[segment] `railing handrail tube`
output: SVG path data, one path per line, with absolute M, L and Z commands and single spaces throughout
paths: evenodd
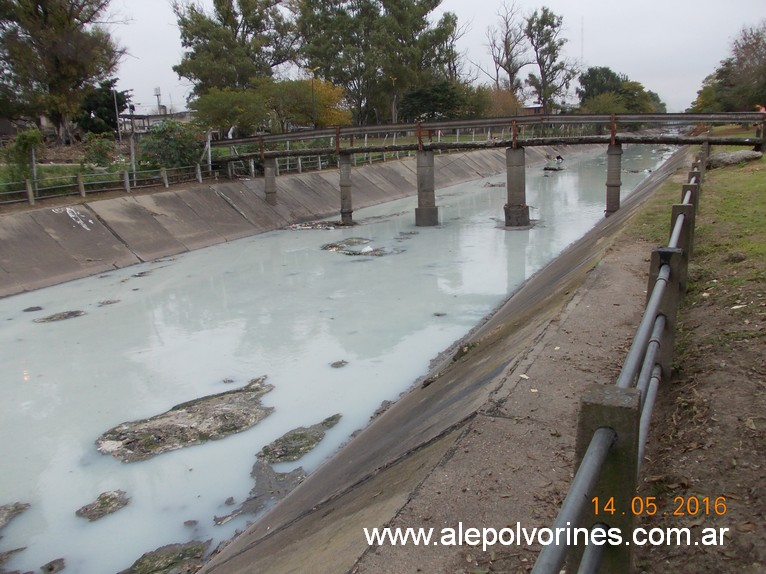
M 637 330 L 615 386 L 622 388 L 630 388 L 642 362 L 645 350 L 652 333 L 657 314 L 670 278 L 670 268 L 669 264 L 663 264 L 660 268 L 657 278 L 640 324 Z
M 567 528 L 579 523 L 589 496 L 597 481 L 609 451 L 617 435 L 613 428 L 601 427 L 595 431 L 572 483 L 555 521 L 553 528 L 555 534 L 557 528 Z M 551 544 L 543 547 L 533 568 L 532 574 L 543 574 L 558 573 L 566 558 L 568 546 Z
M 658 388 L 662 377 L 662 370 L 659 365 L 655 365 L 652 371 L 647 388 L 646 394 L 640 420 L 639 427 L 638 469 L 639 473 L 643 459 L 651 422 L 651 418 Z

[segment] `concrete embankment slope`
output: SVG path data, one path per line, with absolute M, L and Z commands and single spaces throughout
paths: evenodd
M 89 201 L 65 207 L 32 209 L 24 212 L 0 215 L 0 297 L 48 286 L 284 227 L 290 224 L 338 216 L 340 211 L 339 173 L 336 169 L 317 172 L 282 176 L 277 179 L 277 206 L 266 204 L 263 179 L 244 180 L 159 192 L 147 195 L 126 195 L 118 198 Z M 416 194 L 416 163 L 414 158 L 354 168 L 352 175 L 354 210 Z M 504 150 L 493 149 L 436 156 L 435 185 L 440 188 L 505 172 Z M 546 154 L 558 152 L 550 148 L 531 148 L 528 153 L 529 163 L 543 161 Z
M 658 185 L 683 163 L 685 155 L 680 152 L 636 189 L 623 206 L 526 283 L 491 318 L 434 365 L 427 378 L 372 423 L 201 570 L 206 574 L 386 572 L 456 572 L 482 570 L 474 561 L 456 558 L 461 550 L 477 556 L 474 548 L 368 546 L 363 529 L 390 525 L 406 527 L 455 527 L 458 520 L 471 527 L 504 527 L 516 520 L 535 527 L 541 506 L 537 497 L 545 495 L 553 480 L 567 482 L 572 467 L 549 461 L 564 452 L 574 454 L 573 433 L 563 428 L 570 425 L 581 384 L 592 382 L 594 365 L 588 365 L 589 373 L 574 381 L 568 374 L 532 385 L 519 385 L 518 368 L 527 368 L 534 360 L 534 350 L 550 325 L 561 321 L 561 310 L 603 256 L 626 221 Z M 606 332 L 599 334 L 618 346 L 624 334 L 609 323 L 643 304 L 645 278 L 622 277 L 639 294 L 629 300 L 621 296 L 627 289 L 615 279 L 626 272 L 613 264 L 611 274 L 594 274 L 590 285 L 608 287 L 617 293 L 614 302 L 595 290 L 587 305 L 605 312 L 594 319 Z M 611 355 L 598 360 L 611 369 Z M 640 266 L 650 250 L 638 253 Z M 562 433 L 572 444 L 561 447 Z M 505 571 L 518 571 L 524 566 L 519 564 Z M 553 398 L 558 397 L 557 409 L 551 406 Z M 595 313 L 584 308 L 586 319 Z M 622 331 L 631 330 L 628 318 Z M 503 509 L 489 511 L 502 503 Z M 508 552 L 520 554 L 515 546 Z

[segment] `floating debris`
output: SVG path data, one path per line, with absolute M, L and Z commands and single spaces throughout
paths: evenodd
M 98 304 L 99 307 L 101 307 L 115 304 L 120 302 L 120 300 L 118 299 L 110 299 L 108 300 L 100 301 Z
M 65 320 L 73 318 L 82 316 L 86 314 L 83 310 L 76 310 L 72 311 L 67 311 L 54 314 L 47 317 L 32 320 L 37 323 L 45 323 Z
M 341 414 L 337 414 L 309 427 L 299 427 L 290 431 L 263 448 L 257 456 L 266 462 L 274 463 L 283 462 L 291 462 L 297 460 L 310 451 L 324 438 L 325 432 L 335 426 L 341 418 Z
M 125 491 L 119 490 L 109 491 L 100 494 L 94 502 L 86 505 L 77 510 L 75 514 L 80 517 L 86 518 L 90 521 L 95 521 L 119 510 L 127 505 L 130 500 Z
M 350 256 L 382 256 L 387 254 L 386 250 L 382 248 L 374 248 L 368 245 L 373 240 L 359 237 L 352 237 L 338 242 L 325 244 L 320 248 L 323 250 L 336 252 Z M 363 248 L 357 250 L 353 247 L 364 246 Z
M 348 363 L 348 362 L 344 360 L 340 360 L 334 362 L 330 364 L 331 367 L 337 369 L 344 367 L 349 364 Z
M 223 438 L 250 428 L 272 413 L 274 407 L 264 407 L 260 401 L 262 396 L 273 389 L 272 385 L 264 383 L 267 377 L 263 376 L 252 380 L 243 388 L 207 396 L 177 405 L 165 413 L 147 419 L 123 423 L 103 433 L 96 441 L 99 452 L 111 455 L 125 462 L 133 462 L 147 459 L 164 452 Z
M 292 230 L 335 230 L 337 226 L 337 222 L 313 222 L 299 223 L 290 225 L 285 229 Z
M 167 545 L 150 552 L 144 554 L 127 569 L 118 574 L 166 574 L 182 572 L 196 572 L 203 564 L 203 558 L 213 540 L 203 541 L 194 541 L 182 544 L 175 544 Z
M 65 558 L 58 558 L 51 561 L 42 566 L 41 566 L 40 570 L 44 573 L 49 574 L 54 574 L 63 571 L 65 568 Z
M 23 309 L 23 312 L 34 312 L 41 311 L 43 308 L 39 306 L 34 306 L 30 307 Z
M 242 514 L 256 514 L 284 497 L 305 479 L 306 474 L 303 468 L 299 467 L 288 473 L 276 473 L 270 464 L 258 459 L 252 468 L 251 475 L 255 480 L 255 484 L 248 497 L 238 508 L 228 515 L 214 517 L 214 523 L 219 526 Z
M 145 270 L 131 275 L 131 277 L 138 278 L 146 277 L 152 273 L 152 270 Z
M 8 504 L 0 506 L 0 530 L 6 526 L 12 519 L 29 509 L 31 505 L 27 503 L 15 502 L 17 503 Z
M 506 182 L 501 182 L 495 183 L 485 182 L 483 186 L 484 188 L 505 187 L 506 187 Z

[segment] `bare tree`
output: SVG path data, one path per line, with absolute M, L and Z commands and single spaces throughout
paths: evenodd
M 520 95 L 524 85 L 519 75 L 521 69 L 535 61 L 530 58 L 528 48 L 529 44 L 525 32 L 525 19 L 521 16 L 520 10 L 514 1 L 509 4 L 506 0 L 502 5 L 497 14 L 499 21 L 498 25 L 488 27 L 486 35 L 488 42 L 487 46 L 493 63 L 494 71 L 490 72 L 481 68 L 483 72 L 491 78 L 496 89 L 508 89 L 516 96 Z

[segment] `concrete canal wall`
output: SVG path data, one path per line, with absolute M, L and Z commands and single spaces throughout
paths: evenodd
M 117 198 L 90 201 L 65 207 L 31 209 L 24 212 L 0 215 L 0 297 L 7 296 L 48 286 L 285 227 L 291 224 L 327 218 L 340 219 L 340 177 L 337 169 L 277 177 L 277 203 L 273 206 L 266 202 L 263 178 L 202 185 L 144 195 L 127 195 Z M 352 201 L 354 210 L 417 194 L 416 158 L 412 157 L 403 160 L 354 168 L 352 172 Z M 437 189 L 506 172 L 505 150 L 493 149 L 470 152 L 436 155 L 435 160 L 435 185 Z M 527 149 L 527 164 L 542 163 L 548 155 L 560 153 L 562 148 L 539 148 Z

